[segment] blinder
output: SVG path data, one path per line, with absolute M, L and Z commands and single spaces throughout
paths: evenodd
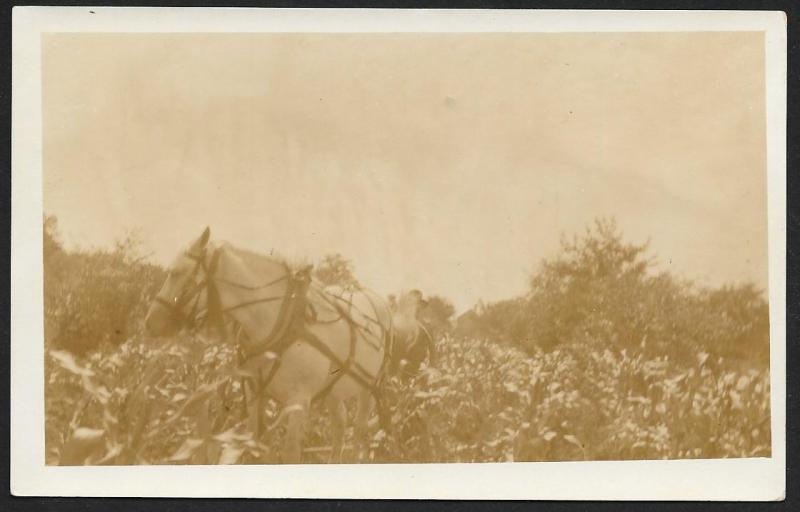
M 219 263 L 219 251 L 215 250 L 208 265 L 206 263 L 206 248 L 199 254 L 189 251 L 185 253 L 186 257 L 193 260 L 195 264 L 190 274 L 189 279 L 192 284 L 184 288 L 173 302 L 157 296 L 155 301 L 170 312 L 171 317 L 183 327 L 194 328 L 196 323 L 201 292 L 205 286 L 211 292 L 212 287 L 216 293 L 208 293 L 208 313 L 209 317 L 214 314 L 211 304 L 213 295 L 217 298 L 216 303 L 219 304 L 219 296 L 213 281 L 213 274 Z M 196 280 L 197 272 L 203 270 L 204 279 Z M 187 313 L 186 308 L 191 303 L 191 308 Z

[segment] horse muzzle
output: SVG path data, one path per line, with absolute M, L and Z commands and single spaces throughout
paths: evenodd
M 146 333 L 152 336 L 165 336 L 173 334 L 178 331 L 178 323 L 174 317 L 175 315 L 167 308 L 159 302 L 154 302 L 149 309 L 145 319 L 145 329 Z

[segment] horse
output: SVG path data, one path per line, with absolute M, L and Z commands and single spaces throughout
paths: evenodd
M 404 378 L 409 378 L 416 375 L 422 362 L 427 358 L 430 364 L 435 360 L 435 348 L 432 335 L 419 318 L 419 313 L 427 306 L 427 302 L 419 290 L 412 290 L 407 293 L 403 294 L 397 302 L 392 314 L 392 322 L 394 330 L 393 342 L 390 360 L 390 374 L 398 374 Z
M 145 321 L 145 329 L 154 336 L 169 335 L 200 322 L 217 328 L 221 336 L 226 337 L 234 325 L 241 358 L 240 368 L 247 371 L 249 386 L 254 392 L 257 411 L 256 436 L 260 435 L 263 396 L 269 396 L 283 406 L 279 419 L 287 421 L 286 438 L 280 452 L 283 463 L 301 463 L 304 432 L 312 402 L 323 402 L 331 414 L 332 448 L 329 462 L 341 461 L 347 414 L 344 402 L 357 398 L 355 426 L 356 459 L 363 458 L 369 417 L 374 406 L 377 410 L 381 427 L 388 431 L 388 416 L 379 391 L 386 369 L 393 332 L 391 309 L 381 297 L 367 289 L 354 290 L 345 295 L 341 290 L 325 289 L 311 279 L 311 265 L 295 270 L 282 258 L 258 254 L 226 243 L 209 243 L 211 229 L 207 228 L 170 266 L 167 278 L 149 308 Z

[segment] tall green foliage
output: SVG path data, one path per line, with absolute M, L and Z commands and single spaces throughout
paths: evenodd
M 769 371 L 720 369 L 701 356 L 682 365 L 663 356 L 653 357 L 571 346 L 529 355 L 516 348 L 484 340 L 444 338 L 439 339 L 440 353 L 436 363 L 408 382 L 395 377 L 387 381 L 382 392 L 392 419 L 390 433 L 372 430 L 371 461 L 392 462 L 475 462 L 769 457 L 771 453 Z M 49 464 L 231 464 L 280 462 L 279 449 L 286 429 L 276 427 L 258 438 L 244 413 L 234 346 L 197 337 L 178 336 L 160 345 L 137 337 L 83 361 L 53 350 L 47 358 L 47 455 Z M 331 430 L 328 417 L 316 407 L 307 433 L 304 462 L 326 462 Z M 279 416 L 279 405 L 269 402 L 264 415 L 272 427 Z
M 129 236 L 117 242 L 113 248 L 76 251 L 65 250 L 59 236 L 57 220 L 53 217 L 45 217 L 44 232 L 44 287 L 45 333 L 46 342 L 49 346 L 66 349 L 76 354 L 82 354 L 97 347 L 103 343 L 119 344 L 136 331 L 138 322 L 144 317 L 144 310 L 165 277 L 162 268 L 145 261 L 138 253 L 139 244 L 135 236 Z
M 666 355 L 688 361 L 701 352 L 750 364 L 767 364 L 769 353 L 768 307 L 759 290 L 749 283 L 725 286 L 717 289 L 699 288 L 666 272 L 654 273 L 654 260 L 648 256 L 648 245 L 626 243 L 613 220 L 599 219 L 580 236 L 562 240 L 560 253 L 555 257 L 544 261 L 531 277 L 527 296 L 491 304 L 464 317 L 459 330 L 462 335 L 476 335 L 515 343 L 531 351 L 540 350 L 549 351 L 566 344 L 593 345 L 602 348 L 637 350 L 649 355 Z
M 613 222 L 600 220 L 579 237 L 563 241 L 561 254 L 544 262 L 531 277 L 529 294 L 487 305 L 460 316 L 455 337 L 443 331 L 453 307 L 445 299 L 430 297 L 428 313 L 442 322 L 442 332 L 437 332 L 438 360 L 411 381 L 388 380 L 383 392 L 392 417 L 392 434 L 372 432 L 372 460 L 390 462 L 442 462 L 544 460 L 583 460 L 770 456 L 769 309 L 759 290 L 748 284 L 702 290 L 667 273 L 655 274 L 645 246 L 626 243 Z M 45 434 L 48 464 L 277 463 L 283 426 L 257 439 L 244 413 L 235 346 L 198 334 L 179 335 L 159 342 L 136 334 L 147 307 L 164 277 L 162 270 L 138 257 L 136 240 L 129 237 L 108 250 L 67 251 L 59 238 L 57 220 L 46 217 L 44 235 L 44 269 L 46 340 Z M 316 413 L 307 433 L 306 462 L 325 462 L 330 438 L 329 418 Z M 355 283 L 350 262 L 335 254 L 318 266 L 318 280 L 343 285 Z M 264 413 L 270 422 L 278 418 L 278 404 L 270 403 Z
M 646 245 L 625 244 L 612 221 L 597 220 L 593 230 L 587 228 L 584 236 L 562 241 L 562 251 L 558 257 L 543 262 L 539 270 L 530 280 L 530 295 L 526 305 L 527 334 L 530 341 L 543 348 L 550 349 L 566 340 L 590 340 L 603 339 L 627 345 L 638 344 L 643 339 L 646 319 L 637 312 L 646 285 L 648 261 L 643 258 Z

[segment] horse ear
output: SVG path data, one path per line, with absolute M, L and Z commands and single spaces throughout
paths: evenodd
M 205 247 L 207 244 L 210 238 L 210 228 L 208 225 L 204 230 L 200 237 L 199 242 L 201 247 Z
M 193 252 L 198 252 L 203 250 L 207 245 L 210 238 L 210 228 L 206 227 L 205 229 L 198 239 L 194 243 L 191 248 Z

